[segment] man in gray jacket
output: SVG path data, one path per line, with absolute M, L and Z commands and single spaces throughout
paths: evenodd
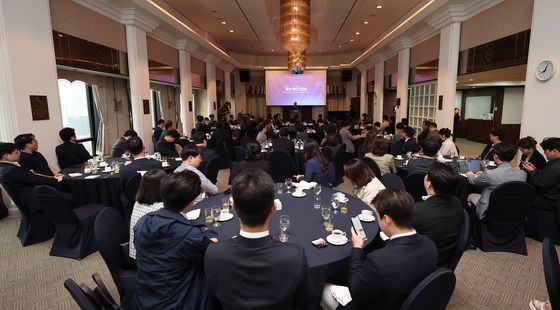
M 482 194 L 469 194 L 468 199 L 469 203 L 476 206 L 476 217 L 481 220 L 483 219 L 488 208 L 489 200 L 492 191 L 502 184 L 507 182 L 516 181 L 526 181 L 526 175 L 525 171 L 512 167 L 511 163 L 517 151 L 517 146 L 503 143 L 495 144 L 493 158 L 498 167 L 492 170 L 487 170 L 483 172 L 474 173 L 469 171 L 466 175 L 470 184 L 482 187 Z M 470 210 L 471 216 L 475 213 Z

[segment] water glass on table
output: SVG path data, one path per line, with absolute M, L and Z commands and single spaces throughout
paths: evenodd
M 342 214 L 346 214 L 348 212 L 347 203 L 348 202 L 339 202 L 340 212 Z
M 314 205 L 313 205 L 315 209 L 320 209 L 321 205 L 321 196 L 317 195 L 315 195 L 314 200 Z
M 211 224 L 213 222 L 212 209 L 211 207 L 204 209 L 205 223 L 207 224 Z
M 280 233 L 280 238 L 279 238 L 281 242 L 286 242 L 288 241 L 288 237 L 287 230 L 289 228 L 290 224 L 290 220 L 288 215 L 284 214 L 285 215 L 281 215 L 280 218 L 279 223 L 281 232 Z
M 218 222 L 218 220 L 221 214 L 221 207 L 219 206 L 212 206 L 211 209 L 211 214 L 214 221 L 213 227 L 218 227 L 222 225 Z
M 277 194 L 282 194 L 283 190 L 283 188 L 284 184 L 282 183 L 276 183 L 276 188 Z
M 313 189 L 314 193 L 318 196 L 321 192 L 322 189 L 320 184 L 316 184 L 318 185 L 315 185 Z
M 333 208 L 333 210 L 332 214 L 337 214 L 339 213 L 338 210 L 337 210 L 340 205 L 339 199 L 338 198 L 338 194 L 336 193 L 331 196 L 331 204 Z
M 230 203 L 229 196 L 227 195 L 221 198 L 221 205 L 222 211 L 227 212 L 225 213 L 229 212 Z
M 292 193 L 290 189 L 291 188 L 293 183 L 292 182 L 292 178 L 290 177 L 285 179 L 286 193 Z

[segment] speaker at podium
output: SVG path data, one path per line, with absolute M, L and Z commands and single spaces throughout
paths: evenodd
M 292 109 L 290 111 L 289 117 L 291 122 L 295 121 L 296 120 L 301 121 L 301 117 L 302 117 L 300 108 L 298 107 L 297 102 L 294 102 Z

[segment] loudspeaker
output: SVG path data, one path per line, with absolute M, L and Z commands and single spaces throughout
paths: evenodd
M 240 81 L 243 82 L 250 82 L 250 71 L 248 70 L 241 70 L 239 71 L 240 77 Z
M 342 70 L 341 79 L 342 82 L 351 82 L 352 78 L 352 70 Z

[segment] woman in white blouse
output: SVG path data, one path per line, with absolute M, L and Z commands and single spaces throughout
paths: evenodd
M 453 141 L 451 137 L 452 136 L 451 131 L 451 130 L 447 128 L 443 128 L 439 130 L 439 134 L 442 141 L 443 141 L 438 154 L 440 154 L 444 156 L 454 157 L 459 156 L 456 146 Z
M 345 175 L 351 182 L 354 185 L 353 194 L 373 209 L 372 201 L 380 190 L 386 189 L 385 187 L 374 174 L 367 164 L 365 164 L 362 160 L 354 158 L 354 159 L 349 160 L 344 168 Z

